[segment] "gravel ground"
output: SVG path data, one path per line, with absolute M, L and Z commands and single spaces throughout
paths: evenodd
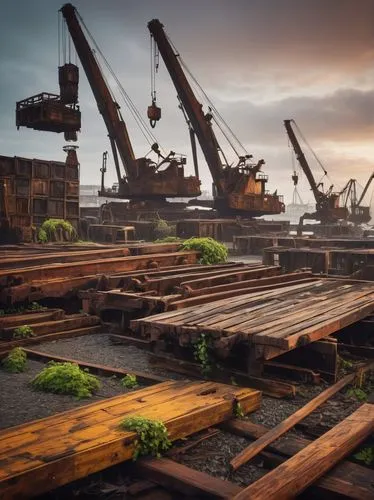
M 236 436 L 226 432 L 220 431 L 218 434 L 199 444 L 182 455 L 178 455 L 173 459 L 180 463 L 197 470 L 205 472 L 215 477 L 232 481 L 244 487 L 262 476 L 268 472 L 261 467 L 261 460 L 258 466 L 252 463 L 246 464 L 233 474 L 229 473 L 229 461 L 250 443 L 245 437 Z
M 118 345 L 113 345 L 110 340 L 110 335 L 106 334 L 96 334 L 44 343 L 37 346 L 37 350 L 45 353 L 68 357 L 78 360 L 95 363 L 122 369 L 136 370 L 176 380 L 186 379 L 186 377 L 156 368 L 149 364 L 147 351 L 138 348 L 134 346 Z
M 39 418 L 118 394 L 123 393 L 118 380 L 102 378 L 103 384 L 99 394 L 88 400 L 76 401 L 68 396 L 59 396 L 32 391 L 27 384 L 30 380 L 44 365 L 38 362 L 30 361 L 28 370 L 25 374 L 12 375 L 0 371 L 0 380 L 2 387 L 0 411 L 1 417 L 1 428 Z M 132 369 L 163 376 L 170 379 L 182 379 L 186 377 L 157 369 L 149 364 L 147 352 L 133 346 L 113 345 L 110 341 L 110 336 L 105 334 L 66 339 L 42 344 L 36 349 L 44 352 L 120 368 Z M 202 442 L 174 459 L 190 467 L 224 479 L 228 479 L 242 486 L 248 485 L 267 473 L 259 456 L 233 474 L 229 473 L 229 461 L 252 441 L 220 430 L 218 434 Z M 293 413 L 326 388 L 326 383 L 318 386 L 308 385 L 297 385 L 298 393 L 294 399 L 277 399 L 263 396 L 261 407 L 246 418 L 256 423 L 272 428 Z M 302 422 L 303 428 L 295 428 L 283 437 L 287 438 L 290 434 L 312 437 L 302 432 L 308 427 L 307 431 L 316 436 L 332 427 L 354 411 L 361 403 L 354 397 L 348 397 L 345 389 L 325 403 Z
M 107 398 L 123 394 L 130 391 L 122 387 L 118 378 L 113 378 L 99 377 L 101 383 L 101 387 L 97 393 L 90 398 L 80 400 L 76 400 L 73 396 L 52 394 L 33 390 L 29 385 L 31 381 L 46 365 L 40 362 L 28 360 L 26 372 L 13 374 L 0 369 L 0 384 L 1 388 L 0 399 L 0 428 L 4 428 L 17 425 L 34 420 L 46 417 L 67 410 L 92 403 Z

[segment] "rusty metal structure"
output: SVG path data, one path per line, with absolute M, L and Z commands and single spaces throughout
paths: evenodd
M 324 193 L 322 183 L 317 183 L 314 178 L 313 174 L 293 129 L 291 124 L 293 124 L 297 127 L 295 121 L 290 119 L 284 120 L 284 124 L 289 139 L 291 143 L 298 161 L 307 178 L 316 202 L 316 211 L 313 213 L 307 213 L 301 216 L 300 219 L 298 232 L 301 233 L 304 219 L 312 219 L 319 220 L 323 224 L 335 222 L 341 219 L 347 220 L 349 213 L 348 208 L 343 206 L 339 206 L 340 193 L 332 192 L 333 186 L 332 186 Z M 326 169 L 325 171 L 323 167 L 324 175 L 327 175 Z
M 16 102 L 16 125 L 18 130 L 22 126 L 36 130 L 59 133 L 64 132 L 66 141 L 72 138 L 76 140 L 76 135 L 81 127 L 81 114 L 78 106 L 73 103 L 64 103 L 59 95 L 44 92 L 20 101 Z
M 49 218 L 66 219 L 78 230 L 79 216 L 79 165 L 76 152 L 74 147 L 66 147 L 67 157 L 65 163 L 61 162 L 16 157 L 0 156 L 0 194 L 1 216 L 1 232 L 6 229 L 8 233 L 7 241 L 32 241 L 32 227 L 41 225 L 43 221 Z
M 106 190 L 102 188 L 98 195 L 107 197 L 129 199 L 135 204 L 146 201 L 156 204 L 165 204 L 166 198 L 179 197 L 194 197 L 200 195 L 200 180 L 195 176 L 184 176 L 184 168 L 186 158 L 171 152 L 167 156 L 162 155 L 160 149 L 156 143 L 151 146 L 151 150 L 157 154 L 158 159 L 156 163 L 145 157 L 136 158 L 133 149 L 126 124 L 121 114 L 119 105 L 114 99 L 103 75 L 94 53 L 89 44 L 82 27 L 89 33 L 73 4 L 65 4 L 61 10 L 74 45 L 95 98 L 97 105 L 107 128 L 115 164 L 118 182 L 118 190 Z M 120 159 L 125 172 L 125 176 L 121 174 Z M 73 81 L 75 75 L 71 75 Z
M 356 179 L 350 179 L 342 190 L 341 195 L 345 197 L 344 206 L 347 206 L 349 200 L 350 202 L 350 212 L 348 220 L 356 224 L 368 223 L 371 219 L 370 206 L 363 206 L 362 203 L 365 196 L 369 188 L 374 177 L 374 173 L 372 173 L 367 182 L 364 188 L 360 197 L 357 196 L 357 183 Z
M 260 172 L 264 159 L 254 164 L 250 161 L 252 156 L 247 154 L 242 156 L 238 156 L 238 163 L 234 166 L 228 164 L 211 125 L 214 118 L 211 108 L 205 115 L 193 91 L 182 67 L 180 56 L 174 50 L 164 30 L 163 26 L 159 20 L 155 19 L 147 24 L 152 37 L 162 57 L 176 89 L 182 110 L 188 120 L 189 129 L 197 138 L 212 176 L 214 184 L 214 206 L 222 216 L 233 215 L 260 216 L 267 214 L 277 214 L 284 211 L 284 204 L 281 196 L 268 193 L 265 188 L 268 177 Z

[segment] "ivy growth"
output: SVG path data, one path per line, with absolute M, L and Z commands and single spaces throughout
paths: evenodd
M 222 244 L 210 237 L 204 238 L 194 238 L 196 237 L 185 240 L 180 250 L 195 250 L 200 252 L 200 256 L 199 263 L 209 265 L 221 263 L 227 261 L 228 252 L 227 248 Z
M 139 456 L 150 455 L 158 457 L 161 457 L 162 453 L 166 451 L 171 447 L 171 443 L 168 437 L 168 432 L 166 427 L 162 421 L 154 420 L 139 416 L 135 416 L 133 417 L 129 417 L 120 422 L 120 427 L 125 430 L 136 432 L 138 438 L 135 444 L 136 445 L 133 457 L 135 461 Z
M 57 229 L 61 228 L 62 230 L 67 232 L 71 240 L 76 239 L 77 235 L 75 230 L 71 223 L 65 220 L 61 219 L 47 219 L 41 224 L 38 234 L 38 239 L 41 243 L 45 243 L 49 241 L 53 241 L 54 237 L 56 233 Z
M 138 384 L 137 379 L 135 375 L 127 374 L 126 375 L 121 381 L 121 385 L 125 388 L 130 389 L 138 387 Z
M 14 329 L 13 334 L 13 338 L 16 339 L 23 339 L 35 336 L 33 331 L 31 327 L 27 325 L 22 325 L 24 326 L 20 326 Z
M 166 220 L 159 218 L 155 220 L 154 221 L 154 230 L 153 228 L 154 234 L 156 239 L 165 239 L 166 237 L 170 237 L 172 232 L 173 232 L 173 228 Z
M 25 351 L 21 347 L 16 347 L 10 351 L 7 357 L 2 360 L 2 365 L 5 370 L 11 373 L 19 373 L 24 371 L 26 366 L 27 360 L 27 356 Z
M 195 360 L 200 364 L 201 371 L 204 376 L 208 375 L 212 369 L 212 364 L 211 357 L 209 351 L 209 338 L 206 334 L 202 333 L 197 341 L 193 345 L 193 352 Z
M 354 455 L 355 459 L 363 462 L 367 465 L 369 466 L 374 464 L 374 448 L 373 446 L 365 447 L 359 452 Z
M 367 400 L 367 395 L 365 391 L 363 389 L 359 388 L 355 387 L 357 388 L 351 388 L 347 390 L 346 395 L 349 397 L 353 397 L 357 399 L 359 401 L 363 402 Z
M 31 382 L 32 386 L 38 390 L 59 394 L 67 394 L 72 395 L 79 399 L 89 397 L 100 388 L 100 381 L 93 375 L 88 373 L 87 369 L 83 370 L 76 364 L 68 362 L 62 363 L 51 361 Z

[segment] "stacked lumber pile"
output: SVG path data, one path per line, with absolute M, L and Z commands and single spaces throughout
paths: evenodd
M 132 321 L 130 326 L 140 337 L 155 341 L 159 339 L 167 339 L 181 346 L 188 346 L 197 341 L 202 333 L 208 334 L 212 341 L 212 348 L 221 351 L 226 351 L 228 356 L 233 348 L 239 344 L 243 344 L 243 351 L 248 347 L 248 369 L 257 360 L 268 360 L 301 346 L 311 343 L 328 336 L 369 315 L 374 311 L 374 285 L 370 283 L 330 279 L 317 279 L 313 281 L 307 279 L 297 284 L 290 284 L 283 288 L 245 294 L 233 297 L 229 301 L 225 299 L 168 312 Z
M 62 309 L 40 309 L 42 310 L 27 311 L 23 313 L 8 314 L 4 316 L 0 317 L 0 356 L 15 347 L 33 344 L 46 340 L 54 340 L 58 338 L 71 337 L 101 332 L 100 319 L 96 316 L 90 316 L 83 313 L 67 315 Z M 30 334 L 24 338 L 17 333 L 17 329 L 23 329 L 26 325 L 30 330 Z
M 108 291 L 89 290 L 80 292 L 84 311 L 94 314 L 102 315 L 107 310 L 116 310 L 126 312 L 127 327 L 129 318 L 147 316 L 165 311 L 181 309 L 195 305 L 200 305 L 224 299 L 235 297 L 253 292 L 265 291 L 296 284 L 314 281 L 318 278 L 312 276 L 311 271 L 282 274 L 279 266 L 265 266 L 258 264 L 229 263 L 220 265 L 208 266 L 201 265 L 191 266 L 182 266 L 143 273 L 136 272 L 124 274 L 118 288 L 113 288 Z M 108 288 L 118 283 L 118 276 L 109 278 Z
M 27 254 L 22 249 L 5 254 L 0 269 L 0 302 L 9 305 L 19 302 L 39 300 L 48 297 L 56 297 L 76 296 L 78 289 L 96 286 L 101 276 L 123 272 L 153 269 L 161 267 L 196 264 L 197 258 L 197 251 L 177 251 L 176 245 L 133 244 L 130 249 L 126 247 L 110 248 L 100 247 L 88 250 L 58 251 L 53 247 L 48 251 L 44 250 L 38 254 L 35 250 Z

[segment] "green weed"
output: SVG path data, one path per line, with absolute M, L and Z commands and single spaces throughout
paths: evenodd
M 136 442 L 136 446 L 132 460 L 136 460 L 139 456 L 150 455 L 160 457 L 162 453 L 166 451 L 171 447 L 171 443 L 168 437 L 168 432 L 163 422 L 156 420 L 154 420 L 139 416 L 132 417 L 125 418 L 120 424 L 120 426 L 123 430 L 136 432 L 138 438 Z
M 24 326 L 20 326 L 14 329 L 13 334 L 13 339 L 23 339 L 35 336 L 33 331 L 31 327 L 27 325 L 22 325 Z
M 5 370 L 11 373 L 19 373 L 24 371 L 26 366 L 27 360 L 27 356 L 25 351 L 21 347 L 16 347 L 10 351 L 7 357 L 2 360 L 2 365 Z
M 67 394 L 72 395 L 79 399 L 89 397 L 100 388 L 100 381 L 93 375 L 88 373 L 88 370 L 83 370 L 76 364 L 68 362 L 62 363 L 51 361 L 31 382 L 32 386 L 38 390 L 59 394 Z
M 227 261 L 228 252 L 227 248 L 222 244 L 212 238 L 208 237 L 209 238 L 192 238 L 185 240 L 180 250 L 195 250 L 200 252 L 199 263 L 209 265 L 221 263 Z
M 139 386 L 138 385 L 137 379 L 135 375 L 127 374 L 126 375 L 121 381 L 121 384 L 124 388 L 131 389 Z

